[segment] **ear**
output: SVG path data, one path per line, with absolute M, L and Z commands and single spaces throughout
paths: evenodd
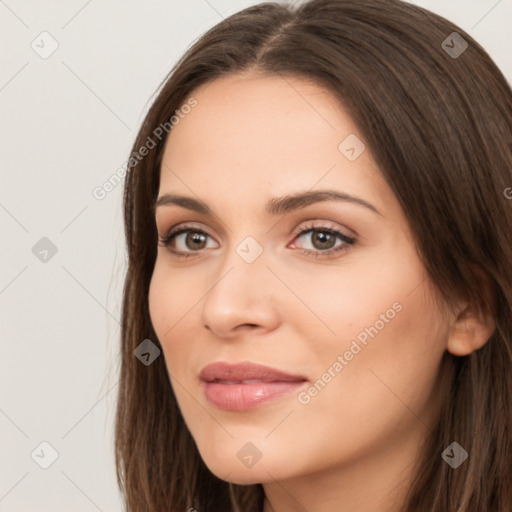
M 483 347 L 493 333 L 496 327 L 494 318 L 491 311 L 485 312 L 476 305 L 465 303 L 458 311 L 454 319 L 450 324 L 449 337 L 448 335 L 447 348 L 448 352 L 456 356 L 466 356 Z

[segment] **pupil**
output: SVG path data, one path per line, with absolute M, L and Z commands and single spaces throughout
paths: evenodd
M 201 241 L 205 242 L 204 241 L 204 235 L 197 233 L 193 233 L 195 234 L 189 234 L 189 236 L 187 238 L 187 242 L 190 240 L 195 243 L 201 243 Z M 201 240 L 202 238 L 203 240 Z M 201 246 L 200 248 L 202 248 Z
M 320 248 L 330 248 L 329 243 L 328 244 L 329 241 L 333 241 L 328 239 L 332 238 L 331 239 L 333 238 L 331 234 L 330 233 L 322 232 L 316 232 L 314 235 L 314 240 L 317 241 L 319 239 L 320 244 Z M 329 247 L 325 247 L 326 239 L 327 239 L 327 244 Z

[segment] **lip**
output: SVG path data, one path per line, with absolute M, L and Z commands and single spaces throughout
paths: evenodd
M 224 410 L 237 411 L 249 410 L 291 393 L 308 381 L 303 375 L 293 375 L 274 368 L 249 362 L 233 364 L 225 362 L 215 362 L 204 367 L 199 374 L 199 378 L 203 382 L 205 395 L 208 401 L 217 407 Z

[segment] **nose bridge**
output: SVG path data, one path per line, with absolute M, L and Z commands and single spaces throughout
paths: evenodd
M 262 283 L 269 272 L 265 265 L 267 259 L 263 245 L 263 241 L 259 241 L 253 236 L 249 234 L 251 230 L 246 222 L 239 231 L 231 233 L 232 243 L 228 243 L 228 248 L 222 257 L 218 267 L 217 272 L 219 279 L 223 276 L 236 275 L 238 282 L 242 282 L 251 287 L 258 282 Z M 264 235 L 260 230 L 256 236 L 261 239 Z
M 223 257 L 215 272 L 211 290 L 207 295 L 216 296 L 217 301 L 237 299 L 240 305 L 247 303 L 249 298 L 255 299 L 263 294 L 259 293 L 265 289 L 263 285 L 268 276 L 268 270 L 266 267 L 263 246 L 252 237 L 248 236 L 237 244 L 233 244 Z
M 247 235 L 239 244 L 234 244 L 222 258 L 215 270 L 211 285 L 204 298 L 202 307 L 203 323 L 219 335 L 226 335 L 238 325 L 244 324 L 267 325 L 273 321 L 272 309 L 275 305 L 269 300 L 268 293 L 269 287 L 264 285 L 271 275 L 266 266 L 265 253 L 261 244 L 252 237 Z

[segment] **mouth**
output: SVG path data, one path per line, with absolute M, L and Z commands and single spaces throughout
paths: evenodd
M 309 380 L 304 376 L 290 374 L 270 367 L 248 362 L 236 364 L 231 364 L 224 362 L 218 362 L 205 366 L 199 375 L 204 387 L 205 396 L 210 403 L 220 409 L 232 411 L 242 411 L 255 408 L 289 394 L 296 390 Z

